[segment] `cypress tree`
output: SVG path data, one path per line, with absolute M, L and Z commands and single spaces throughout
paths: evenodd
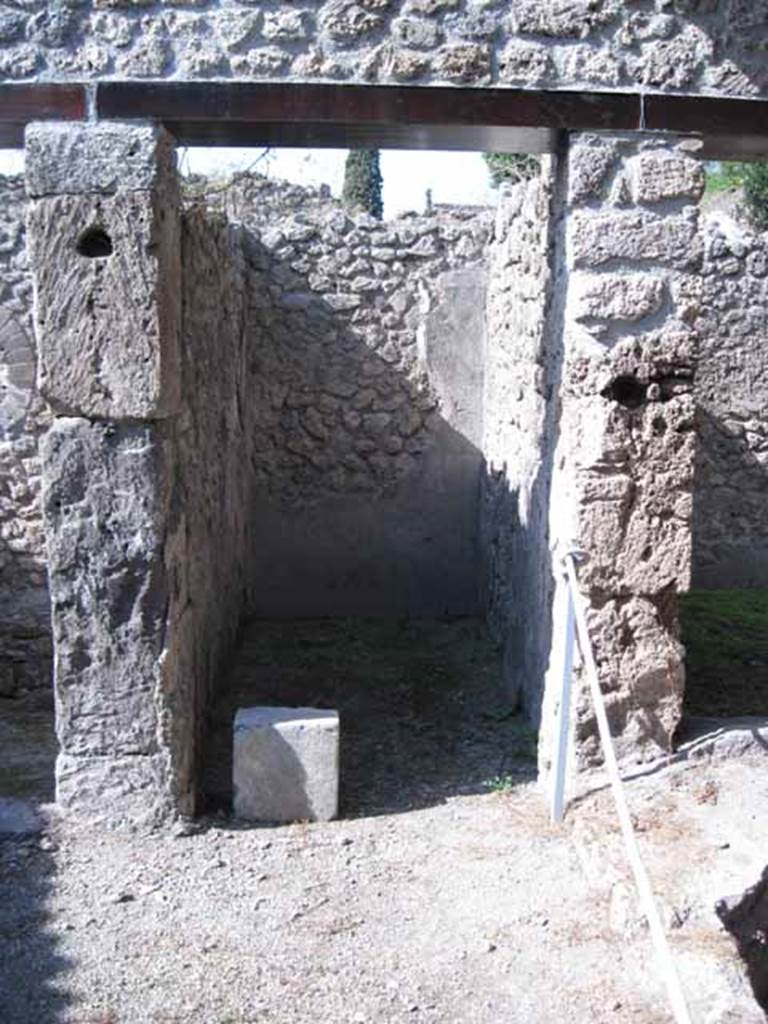
M 378 150 L 350 150 L 346 159 L 342 200 L 348 207 L 360 207 L 375 218 L 381 219 L 383 210 L 382 191 L 382 181 Z

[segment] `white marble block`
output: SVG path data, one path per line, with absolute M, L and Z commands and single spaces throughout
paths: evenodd
M 234 811 L 236 817 L 259 822 L 325 821 L 335 817 L 338 809 L 339 739 L 338 713 L 332 710 L 307 708 L 252 707 L 238 709 L 234 723 L 233 775 Z

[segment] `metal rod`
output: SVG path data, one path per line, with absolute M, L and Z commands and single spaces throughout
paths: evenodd
M 557 717 L 557 742 L 553 775 L 553 786 L 551 816 L 553 822 L 560 823 L 563 819 L 565 807 L 565 798 L 566 776 L 570 731 L 570 718 L 575 630 L 574 605 L 570 588 L 566 575 L 566 608 L 563 634 L 560 638 L 562 657 L 561 691 Z
M 588 629 L 584 600 L 579 589 L 574 555 L 570 553 L 565 556 L 565 565 L 573 601 L 579 646 L 589 681 L 604 757 L 629 862 L 633 872 L 642 910 L 646 917 L 665 983 L 676 1024 L 692 1024 L 672 954 L 655 901 L 647 872 L 641 858 L 625 795 L 614 748 Z

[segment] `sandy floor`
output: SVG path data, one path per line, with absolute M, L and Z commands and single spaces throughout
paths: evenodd
M 47 827 L 32 838 L 0 841 L 0 1021 L 4 1024 L 244 1024 L 248 1022 L 348 1024 L 554 1024 L 660 1024 L 670 1019 L 622 851 L 609 794 L 599 790 L 574 802 L 564 827 L 551 827 L 542 795 L 532 782 L 531 733 L 506 709 L 498 692 L 495 653 L 476 623 L 380 627 L 388 632 L 339 634 L 342 625 L 313 624 L 297 661 L 293 633 L 253 637 L 233 677 L 233 690 L 214 713 L 206 778 L 211 804 L 223 808 L 189 828 L 131 836 L 101 833 L 46 809 Z M 696 1024 L 752 1024 L 766 1019 L 754 1002 L 730 937 L 720 927 L 713 905 L 757 881 L 767 861 L 765 821 L 768 778 L 765 758 L 677 764 L 636 779 L 628 786 L 641 844 L 661 903 Z M 216 751 L 228 729 L 226 703 L 257 695 L 283 701 L 312 677 L 323 687 L 313 695 L 340 707 L 346 733 L 343 821 L 264 828 L 244 827 L 225 816 L 227 793 Z M 344 678 L 329 672 L 342 645 L 346 652 Z

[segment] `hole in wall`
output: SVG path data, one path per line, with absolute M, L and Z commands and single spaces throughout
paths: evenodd
M 76 250 L 79 255 L 88 258 L 103 258 L 109 256 L 114 252 L 111 238 L 102 227 L 92 227 L 83 232 L 77 241 Z
M 638 408 L 644 403 L 646 396 L 646 385 L 639 381 L 633 376 L 625 375 L 616 378 L 601 392 L 601 396 L 630 409 Z

